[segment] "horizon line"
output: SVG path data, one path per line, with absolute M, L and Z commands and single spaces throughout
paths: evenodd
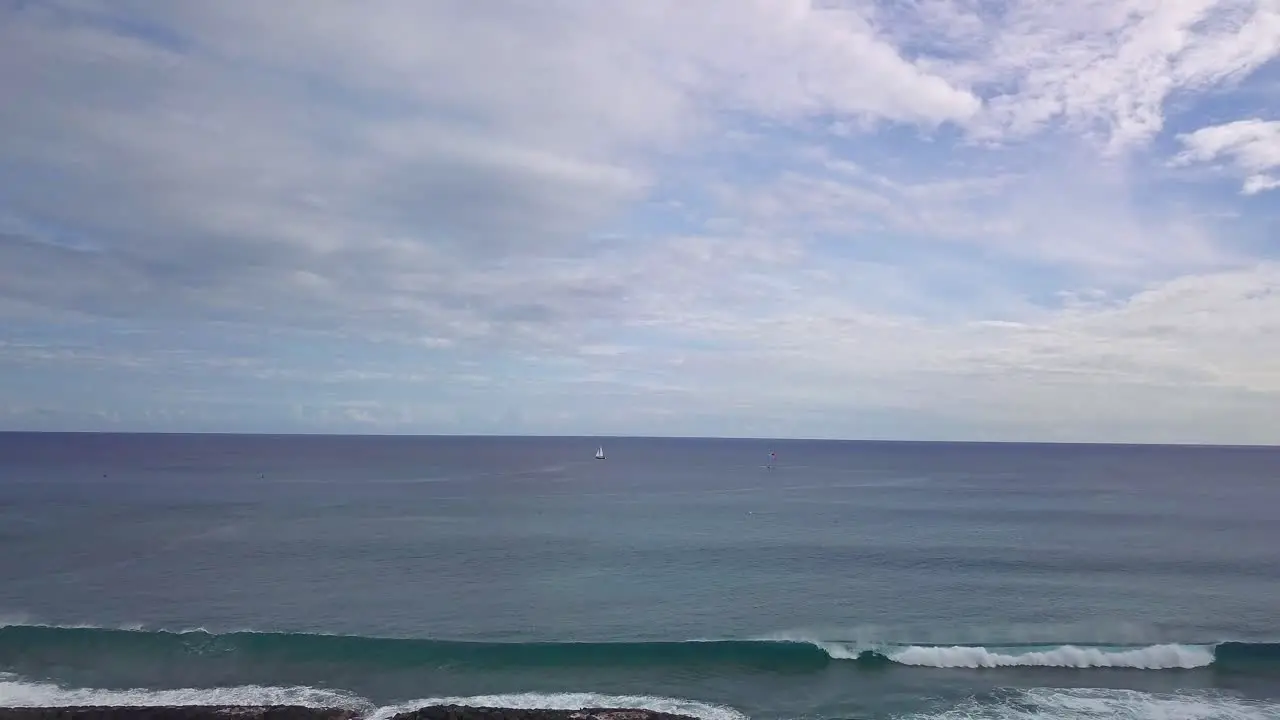
M 0 429 L 0 435 L 112 435 L 135 436 L 198 436 L 288 438 L 292 437 L 343 438 L 501 439 L 631 440 L 749 441 L 785 443 L 928 444 L 941 445 L 1041 445 L 1066 446 L 1215 448 L 1224 449 L 1280 449 L 1280 443 L 1266 444 L 1233 444 L 1198 442 L 1129 442 L 1107 441 L 1017 440 L 963 440 L 876 438 L 848 438 L 686 435 L 593 435 L 524 433 L 520 434 L 486 433 L 354 433 L 287 431 L 275 432 L 223 431 L 107 430 L 22 430 Z

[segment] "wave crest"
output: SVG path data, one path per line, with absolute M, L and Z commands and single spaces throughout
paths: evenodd
M 297 633 L 122 630 L 14 625 L 0 628 L 0 665 L 20 669 L 33 652 L 74 666 L 135 661 L 207 664 L 216 670 L 220 662 L 249 667 L 259 663 L 330 661 L 373 668 L 437 666 L 486 670 L 520 667 L 749 667 L 757 670 L 794 672 L 819 671 L 835 662 L 857 669 L 893 666 L 948 668 L 1120 668 L 1150 670 L 1188 670 L 1207 667 L 1219 672 L 1280 669 L 1280 644 L 1224 642 L 1215 644 L 1099 645 L 1072 643 L 1025 645 L 997 645 L 867 644 L 854 642 L 780 637 L 759 639 L 634 642 L 482 642 L 387 638 Z
M 930 646 L 912 646 L 882 653 L 890 660 L 903 665 L 948 668 L 1046 667 L 1073 668 L 1126 668 L 1152 670 L 1171 669 L 1191 669 L 1209 666 L 1215 661 L 1214 647 L 1165 644 L 1138 648 L 1105 648 L 1065 645 L 1041 650 L 993 649 L 963 646 L 944 647 Z
M 0 673 L 0 707 L 143 706 L 236 705 L 296 705 L 321 708 L 338 707 L 358 711 L 368 720 L 387 720 L 397 714 L 426 706 L 447 704 L 527 709 L 557 709 L 572 710 L 593 707 L 644 709 L 689 716 L 703 720 L 747 720 L 745 715 L 730 707 L 677 698 L 599 694 L 586 692 L 570 693 L 526 693 L 457 697 L 436 697 L 380 706 L 368 699 L 346 691 L 302 686 L 267 686 L 249 685 L 214 688 L 146 689 L 113 689 L 82 687 L 67 687 L 49 682 L 28 680 L 9 673 Z
M 320 708 L 335 707 L 365 712 L 374 708 L 370 701 L 349 692 L 300 686 L 291 687 L 251 685 L 213 688 L 143 689 L 115 689 L 68 687 L 45 681 L 28 680 L 10 673 L 0 673 L 0 707 L 126 706 L 221 705 L 295 705 Z
M 544 693 L 523 693 L 475 696 L 426 698 L 380 708 L 370 716 L 368 720 L 386 720 L 398 713 L 433 705 L 457 705 L 473 707 L 495 707 L 525 709 L 575 710 L 594 707 L 640 709 L 689 716 L 705 720 L 748 720 L 744 714 L 730 707 L 674 698 L 647 696 L 613 695 L 586 692 Z
M 1228 697 L 1209 692 L 1155 693 L 1116 689 L 1057 689 L 1040 688 L 1010 691 L 1003 697 L 971 700 L 938 712 L 920 713 L 909 716 L 910 720 L 1098 720 L 1102 718 L 1123 718 L 1130 720 L 1272 720 L 1280 716 L 1280 705 L 1275 702 Z

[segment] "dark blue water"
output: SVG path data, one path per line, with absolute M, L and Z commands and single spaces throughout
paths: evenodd
M 4 434 L 0 447 L 0 704 L 72 704 L 86 702 L 303 702 L 383 709 L 447 698 L 513 705 L 628 704 L 679 710 L 710 718 L 1280 718 L 1280 449 L 642 439 L 293 437 Z M 591 457 L 602 441 L 608 458 Z

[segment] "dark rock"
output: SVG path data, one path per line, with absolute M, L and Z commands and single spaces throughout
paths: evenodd
M 333 708 L 313 708 L 297 706 L 74 706 L 70 707 L 38 707 L 0 708 L 0 720 L 359 720 L 360 714 L 352 710 Z M 688 716 L 637 709 L 613 708 L 592 708 L 576 710 L 523 709 L 446 705 L 423 707 L 395 715 L 391 720 L 696 720 Z
M 38 707 L 0 708 L 0 720 L 355 720 L 359 714 L 351 710 L 332 708 L 312 708 L 297 706 L 73 706 L 69 707 Z
M 397 714 L 390 720 L 696 720 L 688 716 L 638 709 L 610 708 L 590 708 L 577 710 L 521 709 L 446 705 L 442 706 L 429 706 Z

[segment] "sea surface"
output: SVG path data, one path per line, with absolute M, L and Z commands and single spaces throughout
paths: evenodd
M 402 707 L 439 702 L 554 707 L 625 705 L 689 713 L 707 720 L 880 719 L 1249 720 L 1280 717 L 1280 449 L 1243 448 L 602 438 L 480 438 L 56 434 L 0 434 L 0 706 L 105 703 L 293 703 L 348 706 L 384 716 Z

